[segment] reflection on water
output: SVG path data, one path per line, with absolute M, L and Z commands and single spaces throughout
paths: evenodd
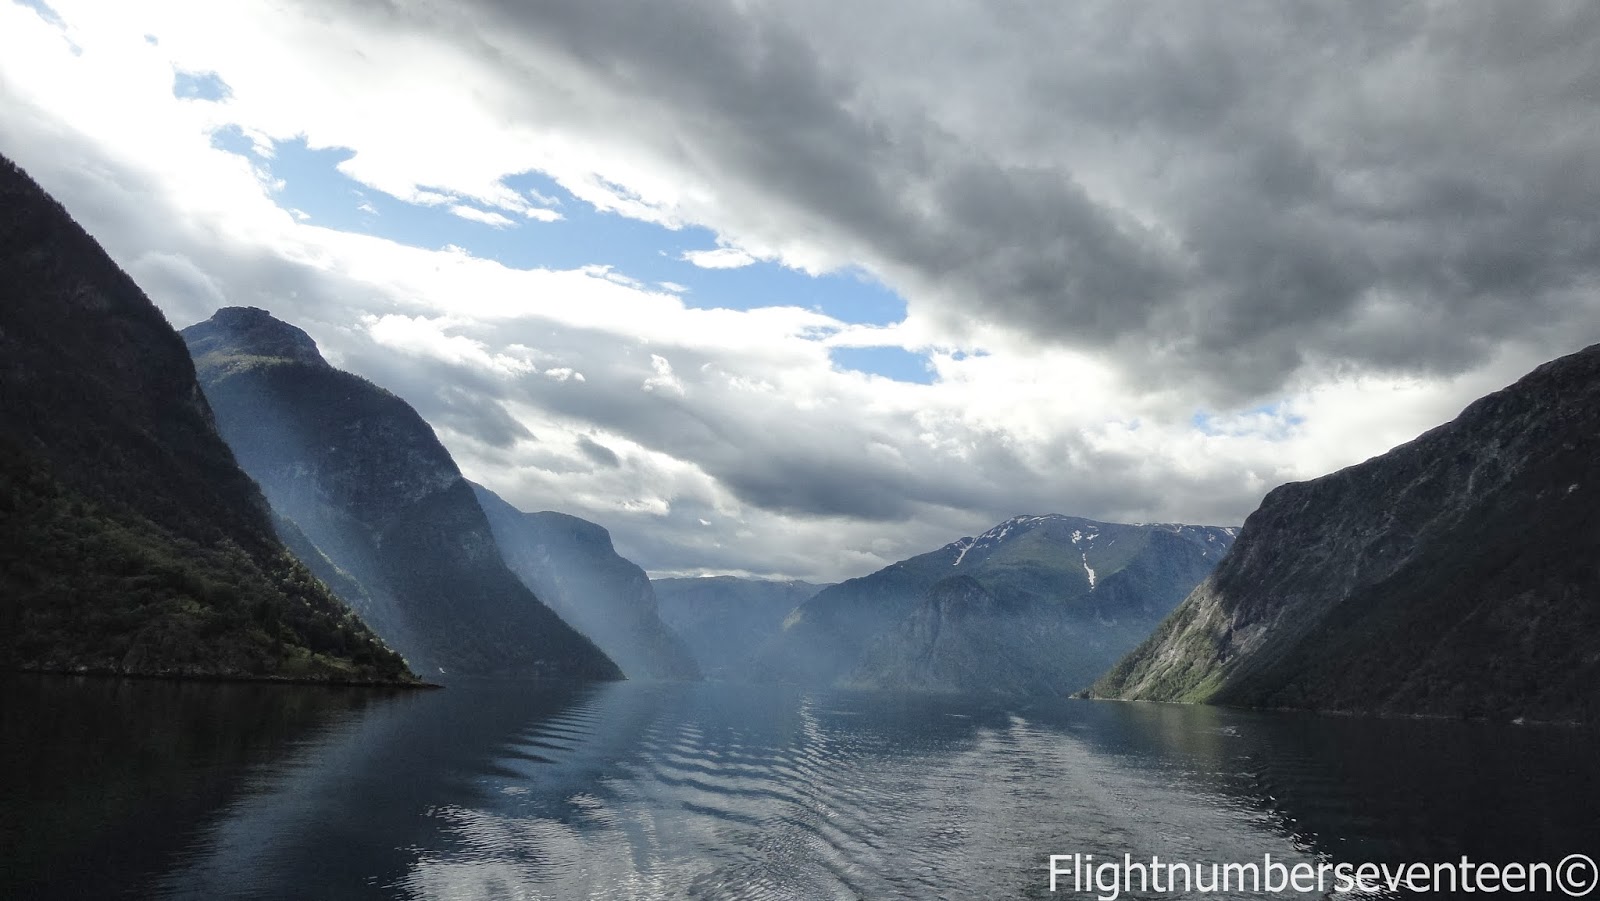
M 1047 856 L 1075 852 L 1198 861 L 1419 859 L 1550 860 L 1600 848 L 1600 742 L 1589 732 L 1464 724 L 1241 713 L 1201 708 L 1063 701 L 1008 706 L 989 700 L 806 691 L 770 686 L 624 684 L 562 687 L 488 683 L 393 695 L 321 689 L 32 679 L 3 682 L 1 801 L 5 802 L 0 891 L 100 898 L 111 885 L 158 897 L 651 898 L 1047 898 Z
M 1251 798 L 1280 813 L 1292 834 L 1341 860 L 1450 861 L 1465 855 L 1481 860 L 1538 860 L 1600 849 L 1600 737 L 1592 732 L 1552 727 L 1516 727 L 1459 721 L 1349 718 L 1303 714 L 1253 713 L 1164 705 L 1117 705 L 1144 722 L 1167 749 L 1182 749 L 1174 757 L 1239 776 L 1217 780 L 1229 794 Z M 1199 748 L 1193 736 L 1209 734 L 1196 726 L 1207 718 L 1224 739 Z
M 383 694 L 372 691 L 326 689 L 306 691 L 266 685 L 191 683 L 15 675 L 0 677 L 0 897 L 139 897 L 150 892 L 142 880 L 154 865 L 181 851 L 238 790 L 242 775 L 291 753 L 333 719 L 355 716 Z

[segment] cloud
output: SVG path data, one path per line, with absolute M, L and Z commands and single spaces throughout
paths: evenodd
M 152 251 L 138 256 L 126 265 L 126 270 L 149 295 L 160 298 L 169 315 L 176 315 L 184 324 L 208 317 L 212 311 L 227 304 L 222 289 L 214 279 L 187 257 L 179 253 Z
M 685 393 L 684 384 L 675 374 L 669 361 L 660 355 L 652 354 L 651 361 L 652 375 L 644 380 L 641 387 L 647 392 L 658 392 L 682 397 Z
M 733 269 L 748 266 L 756 262 L 756 258 L 738 249 L 725 247 L 709 250 L 696 250 L 686 251 L 681 255 L 681 259 L 701 268 L 712 269 Z
M 479 1 L 458 18 L 399 20 L 404 28 L 443 27 L 457 52 L 493 61 L 475 75 L 499 86 L 498 111 L 609 148 L 587 160 L 541 158 L 546 170 L 590 202 L 655 221 L 706 223 L 735 246 L 768 248 L 785 263 L 812 270 L 860 263 L 908 296 L 914 316 L 935 321 L 947 335 L 1054 344 L 1098 354 L 1147 382 L 1191 385 L 1214 401 L 1237 402 L 1351 367 L 1400 375 L 1454 375 L 1485 363 L 1504 340 L 1548 341 L 1551 322 L 1597 333 L 1591 288 L 1600 251 L 1600 228 L 1585 213 L 1600 197 L 1592 159 L 1596 71 L 1585 63 L 1600 31 L 1600 10 L 1584 4 L 1536 4 L 1514 20 L 1491 8 L 1400 4 L 1331 13 L 1270 4 L 1220 20 L 1201 8 L 1103 2 L 1043 15 L 1028 8 L 880 3 L 870 15 L 834 2 L 791 7 L 713 1 L 666 7 L 621 1 L 566 7 Z M 707 259 L 739 261 L 740 251 L 717 250 Z
M 488 225 L 495 228 L 505 228 L 515 225 L 514 221 L 500 213 L 482 210 L 462 204 L 456 204 L 449 207 L 449 212 L 460 218 Z
M 1467 401 L 1600 333 L 1597 305 L 1596 12 L 1587 5 L 1494 8 L 1409 5 L 1313 10 L 1267 4 L 1222 19 L 1182 5 L 1087 3 L 1044 11 L 1023 5 L 685 3 L 390 5 L 57 2 L 66 33 L 27 7 L 0 3 L 0 144 L 82 220 L 179 326 L 223 303 L 261 305 L 307 329 L 334 362 L 397 392 L 428 418 L 467 473 L 526 509 L 562 509 L 606 524 L 624 552 L 655 572 L 725 571 L 831 579 L 853 576 L 1023 512 L 1068 512 L 1108 519 L 1239 523 L 1271 486 L 1359 461 L 1452 416 Z M 600 246 L 589 268 L 510 266 L 456 246 L 437 250 L 311 225 L 281 206 L 254 159 L 212 145 L 225 125 L 269 150 L 276 139 L 352 150 L 341 172 L 408 203 L 460 206 L 514 222 L 555 206 L 506 176 L 543 172 L 580 207 L 669 227 L 705 226 L 720 250 L 809 272 L 861 268 L 907 299 L 906 322 L 856 327 L 802 306 L 751 297 L 737 309 L 696 309 L 680 291 L 609 265 Z M 930 359 L 932 384 L 897 383 L 831 367 L 832 347 L 900 347 Z M 175 71 L 213 73 L 230 91 L 204 103 L 173 97 Z M 682 235 L 655 229 L 674 253 Z
M 621 460 L 615 452 L 587 436 L 579 436 L 577 441 L 578 447 L 589 459 L 599 465 L 614 469 L 621 466 Z
M 448 334 L 453 323 L 444 318 L 409 317 L 396 314 L 378 316 L 367 315 L 361 319 L 373 341 L 379 345 L 405 354 L 428 357 L 450 364 L 463 365 L 480 370 L 511 376 L 538 371 L 530 360 L 509 354 L 492 352 L 486 343 L 458 334 Z

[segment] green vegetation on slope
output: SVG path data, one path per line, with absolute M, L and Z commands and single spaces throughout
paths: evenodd
M 350 611 L 330 599 L 324 587 L 287 553 L 256 560 L 228 539 L 209 546 L 174 535 L 135 513 L 115 514 L 61 485 L 41 466 L 7 452 L 0 457 L 0 593 L 11 600 L 0 609 L 0 654 L 14 666 L 34 670 L 196 676 L 251 676 L 309 680 L 390 681 L 407 676 L 402 660 L 367 631 Z
M 264 500 L 217 435 L 181 340 L 149 300 L 60 206 L 9 161 L 0 160 L 0 344 L 0 667 L 133 674 L 414 682 L 404 663 L 285 551 L 274 535 Z

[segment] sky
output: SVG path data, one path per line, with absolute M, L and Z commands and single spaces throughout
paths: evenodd
M 718 573 L 831 581 L 863 574 L 1021 514 L 1065 513 L 1107 520 L 1239 525 L 1272 487 L 1356 463 L 1417 435 L 1542 362 L 1600 340 L 1600 5 L 1585 2 L 1296 4 L 1273 2 L 697 0 L 460 0 L 0 1 L 0 148 L 57 197 L 181 328 L 227 305 L 260 306 L 310 332 L 331 362 L 399 393 L 427 419 L 465 473 L 526 510 L 559 509 L 606 525 L 620 550 L 655 575 Z

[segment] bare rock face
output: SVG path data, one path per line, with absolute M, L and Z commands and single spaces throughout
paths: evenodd
M 621 677 L 615 664 L 547 607 L 508 569 L 472 488 L 426 422 L 404 400 L 361 378 L 327 365 L 306 333 L 255 308 L 230 308 L 182 331 L 221 430 L 241 465 L 261 486 L 274 510 L 294 528 L 280 527 L 305 562 L 334 586 L 356 584 L 349 599 L 382 635 L 428 678 L 442 681 L 461 674 L 605 679 Z
M 681 638 L 660 619 L 653 585 L 642 568 L 617 553 L 607 529 L 581 518 L 551 511 L 529 513 L 518 510 L 487 488 L 472 485 L 506 563 L 517 576 L 568 623 L 595 642 L 631 679 L 698 680 L 702 673 Z
M 1017 516 L 976 537 L 969 537 L 820 592 L 789 615 L 782 631 L 763 647 L 751 667 L 757 677 L 788 681 L 862 684 L 893 688 L 1061 694 L 1082 690 L 1143 638 L 1216 565 L 1233 541 L 1234 528 L 1173 524 L 1118 524 L 1056 514 Z M 990 596 L 998 606 L 986 614 L 984 627 L 938 633 L 936 648 L 923 624 L 960 596 L 971 604 Z M 975 595 L 965 581 L 946 582 L 956 576 L 968 577 L 988 595 Z M 931 655 L 945 662 L 931 667 L 915 662 Z
M 1474 402 L 1455 420 L 1371 460 L 1312 481 L 1287 484 L 1271 492 L 1248 521 L 1229 556 L 1149 639 L 1094 687 L 1097 696 L 1263 706 L 1428 714 L 1594 720 L 1600 709 L 1600 458 L 1591 442 L 1600 431 L 1600 345 L 1542 366 L 1514 385 Z

